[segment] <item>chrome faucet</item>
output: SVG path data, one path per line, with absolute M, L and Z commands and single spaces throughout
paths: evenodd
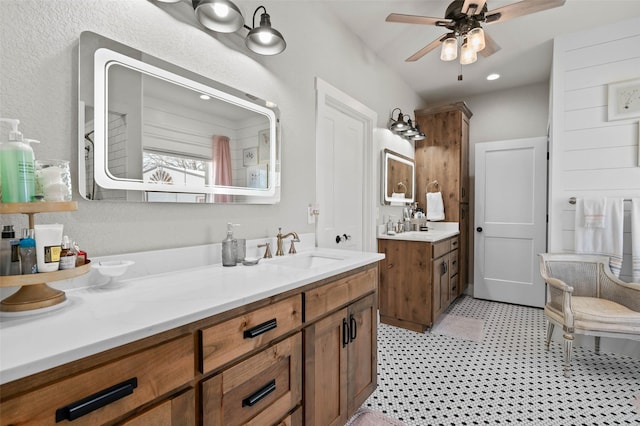
M 277 245 L 276 256 L 280 256 L 284 255 L 283 248 L 283 240 L 291 236 L 294 238 L 291 241 L 291 246 L 288 254 L 295 254 L 296 252 L 294 242 L 300 242 L 299 235 L 295 232 L 291 232 L 283 235 L 280 227 L 277 236 Z

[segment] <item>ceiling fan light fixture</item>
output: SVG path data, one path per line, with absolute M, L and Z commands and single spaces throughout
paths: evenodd
M 244 19 L 240 10 L 237 5 L 228 0 L 193 0 L 192 3 L 195 11 L 196 17 L 201 24 L 210 30 L 222 33 L 233 33 L 243 27 L 244 23 Z
M 454 34 L 453 36 L 449 35 L 442 43 L 441 52 L 441 57 L 440 55 L 441 60 L 446 61 L 451 61 L 457 59 L 457 40 Z
M 467 37 L 467 41 L 472 49 L 474 49 L 477 53 L 485 48 L 485 40 L 484 31 L 479 25 L 468 32 Z
M 469 44 L 466 39 L 461 48 L 460 60 L 460 64 L 465 65 L 471 64 L 477 61 L 477 53 Z

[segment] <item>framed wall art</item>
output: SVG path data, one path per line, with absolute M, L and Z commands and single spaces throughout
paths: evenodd
M 624 81 L 608 84 L 608 121 L 635 118 L 640 117 L 640 78 L 637 79 Z
M 243 165 L 244 167 L 253 166 L 258 164 L 258 147 L 252 147 L 243 150 Z

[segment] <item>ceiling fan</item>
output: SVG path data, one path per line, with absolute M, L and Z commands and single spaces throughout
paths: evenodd
M 491 24 L 505 21 L 521 16 L 557 7 L 562 6 L 566 0 L 524 0 L 491 10 L 487 8 L 486 0 L 455 0 L 447 7 L 444 18 L 392 13 L 386 18 L 386 22 L 432 25 L 446 28 L 449 32 L 425 46 L 406 60 L 408 62 L 416 61 L 442 44 L 441 59 L 445 61 L 457 59 L 458 38 L 461 42 L 460 64 L 474 63 L 479 52 L 485 58 L 500 50 L 500 46 L 482 29 L 481 23 Z

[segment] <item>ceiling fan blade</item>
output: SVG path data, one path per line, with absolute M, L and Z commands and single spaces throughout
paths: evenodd
M 485 15 L 485 22 L 490 23 L 501 22 L 521 16 L 534 13 L 553 8 L 559 7 L 565 4 L 566 0 L 522 0 L 522 1 L 508 5 L 489 11 Z
M 471 16 L 480 14 L 485 6 L 486 0 L 465 0 L 461 10 L 462 13 L 467 15 L 471 15 Z
M 428 53 L 438 47 L 441 43 L 446 37 L 446 33 L 444 36 L 435 40 L 421 49 L 410 57 L 406 59 L 406 62 L 412 62 L 416 61 L 421 58 Z
M 484 38 L 485 36 L 485 48 L 483 49 L 479 52 L 483 57 L 487 57 L 495 53 L 501 49 L 501 48 L 491 36 L 485 31 Z
M 452 21 L 448 19 L 429 17 L 425 16 L 411 15 L 393 13 L 388 15 L 385 22 L 391 22 L 404 23 L 415 24 L 428 25 L 445 26 L 451 23 Z

